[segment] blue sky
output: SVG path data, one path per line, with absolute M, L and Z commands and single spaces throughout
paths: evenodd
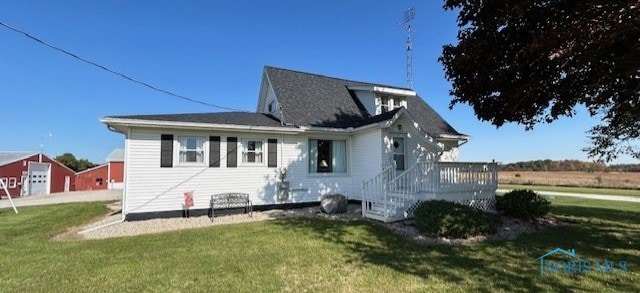
M 537 159 L 589 159 L 581 149 L 588 145 L 585 131 L 598 122 L 581 109 L 573 119 L 563 119 L 550 125 L 539 125 L 534 131 L 525 131 L 522 126 L 508 125 L 499 129 L 477 120 L 469 106 L 459 105 L 449 111 L 449 85 L 437 60 L 444 44 L 456 42 L 456 13 L 442 10 L 442 1 L 373 1 L 0 1 L 0 20 L 62 48 L 158 87 L 214 104 L 255 111 L 262 67 L 268 65 L 350 79 L 406 86 L 405 45 L 406 33 L 398 24 L 402 19 L 404 10 L 412 6 L 416 8 L 414 52 L 414 89 L 459 131 L 472 136 L 472 140 L 461 148 L 461 159 L 467 161 L 493 160 L 507 162 Z M 98 120 L 106 115 L 199 112 L 209 112 L 218 110 L 162 94 L 120 78 L 45 47 L 21 35 L 0 27 L 0 96 L 2 116 L 0 150 L 38 150 L 43 140 L 45 153 L 55 156 L 66 151 L 98 163 L 103 161 L 112 149 L 124 146 L 124 135 L 108 131 Z M 615 162 L 637 162 L 626 156 Z

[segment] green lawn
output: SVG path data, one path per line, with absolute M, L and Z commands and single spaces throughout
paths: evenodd
M 582 200 L 561 198 L 553 201 L 553 214 L 577 224 L 522 236 L 515 241 L 486 243 L 470 246 L 429 246 L 413 243 L 391 233 L 382 226 L 365 221 L 352 222 L 317 219 L 292 219 L 214 227 L 153 235 L 105 240 L 59 242 L 50 240 L 51 236 L 106 212 L 100 203 L 88 203 L 22 208 L 17 216 L 7 209 L 0 211 L 0 292 L 92 292 L 153 291 L 157 292 L 210 291 L 320 291 L 337 292 L 370 291 L 380 292 L 429 291 L 566 291 L 570 290 L 639 292 L 640 286 L 640 204 Z M 596 273 L 574 276 L 560 274 L 540 277 L 537 257 L 556 247 L 573 248 L 582 259 L 625 259 L 628 263 L 628 273 L 614 275 Z
M 500 189 L 530 189 L 539 191 L 563 192 L 607 195 L 635 196 L 640 197 L 640 190 L 634 189 L 622 189 L 600 188 L 569 187 L 555 186 L 529 185 L 498 184 Z

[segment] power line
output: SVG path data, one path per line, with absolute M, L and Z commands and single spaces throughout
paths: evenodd
M 141 85 L 156 91 L 178 98 L 191 102 L 200 104 L 220 109 L 234 111 L 247 112 L 249 111 L 216 105 L 182 95 L 174 93 L 170 91 L 159 88 L 140 80 L 133 78 L 92 61 L 79 56 L 66 50 L 48 43 L 26 32 L 6 24 L 0 21 L 0 25 L 5 27 L 15 32 L 23 35 L 37 42 L 50 48 L 70 56 L 81 61 L 118 76 L 130 81 Z

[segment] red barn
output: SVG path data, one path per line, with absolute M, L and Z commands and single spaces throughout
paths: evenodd
M 122 189 L 124 180 L 124 149 L 116 149 L 111 152 L 107 158 L 106 163 L 77 173 L 75 180 L 75 190 L 92 190 L 115 189 Z
M 73 191 L 75 182 L 75 172 L 69 168 L 41 153 L 35 152 L 0 152 L 0 180 L 5 183 L 11 196 L 13 197 Z M 4 190 L 0 190 L 0 197 L 6 197 Z

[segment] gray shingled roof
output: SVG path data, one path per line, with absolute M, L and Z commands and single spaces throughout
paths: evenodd
M 32 152 L 12 151 L 7 151 L 3 152 L 0 152 L 0 166 L 2 166 L 31 156 L 36 155 L 39 153 L 37 152 Z
M 281 125 L 280 121 L 276 118 L 270 115 L 261 113 L 237 112 L 219 112 L 217 113 L 199 113 L 177 114 L 136 115 L 110 116 L 106 118 L 134 119 L 139 120 L 166 121 L 179 122 L 187 122 L 202 123 L 238 125 L 257 126 L 263 126 L 280 127 Z
M 107 162 L 124 162 L 124 149 L 122 148 L 116 148 L 107 156 L 106 161 Z
M 266 66 L 265 70 L 280 104 L 284 115 L 283 119 L 287 124 L 291 123 L 300 126 L 313 126 L 343 128 L 356 127 L 385 120 L 390 118 L 394 115 L 386 113 L 372 118 L 352 92 L 348 90 L 347 86 L 378 86 L 402 89 L 406 88 L 341 79 L 314 74 Z M 408 110 L 424 132 L 435 136 L 444 134 L 451 135 L 461 135 L 432 108 L 418 96 L 414 97 L 407 97 Z
M 341 79 L 315 74 L 266 66 L 265 71 L 282 108 L 283 119 L 289 127 L 298 126 L 311 126 L 341 128 L 358 127 L 391 119 L 397 110 L 372 117 L 348 86 L 377 86 L 408 90 L 407 88 Z M 237 112 L 170 114 L 110 116 L 105 118 L 115 118 L 160 121 L 186 122 L 237 125 L 281 127 L 280 120 L 272 115 L 261 113 Z M 434 136 L 443 135 L 461 135 L 432 108 L 418 96 L 407 98 L 408 110 L 424 132 Z

